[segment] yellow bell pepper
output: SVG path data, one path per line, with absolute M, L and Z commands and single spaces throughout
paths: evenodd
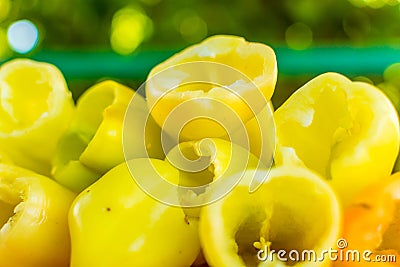
M 221 197 L 230 191 L 241 179 L 242 175 L 246 169 L 251 168 L 267 169 L 267 167 L 254 155 L 241 146 L 219 138 L 207 138 L 196 141 L 190 141 L 181 143 L 170 150 L 165 159 L 170 165 L 176 168 L 180 171 L 179 178 L 179 186 L 186 187 L 188 195 L 181 196 L 180 203 L 169 203 L 185 207 L 198 207 L 203 205 L 212 200 L 208 199 L 210 190 L 220 188 Z M 235 179 L 230 179 L 235 175 Z M 196 194 L 190 194 L 191 191 Z
M 361 82 L 353 82 L 340 74 L 332 73 L 326 73 L 315 78 L 296 91 L 274 114 L 277 137 L 277 153 L 283 147 L 292 147 L 307 167 L 316 171 L 330 183 L 338 194 L 343 205 L 347 205 L 354 195 L 368 185 L 384 177 L 390 175 L 399 150 L 400 133 L 399 128 L 399 120 L 396 110 L 388 98 L 378 89 L 372 85 Z
M 11 160 L 8 156 L 3 153 L 0 152 L 0 163 L 2 163 L 13 164 Z
M 151 114 L 157 123 L 170 135 L 175 137 L 179 129 L 180 140 L 187 141 L 211 137 L 221 138 L 227 134 L 232 134 L 234 129 L 241 126 L 260 112 L 270 99 L 275 87 L 277 76 L 277 65 L 274 51 L 268 45 L 252 42 L 247 42 L 243 37 L 218 35 L 207 38 L 202 42 L 187 48 L 163 62 L 153 68 L 149 74 L 146 83 L 146 95 Z
M 274 108 L 271 102 L 269 102 L 263 109 L 244 125 L 247 136 L 248 144 L 246 147 L 248 148 L 250 152 L 259 158 L 263 164 L 269 167 L 272 166 L 273 160 L 273 156 L 275 149 L 275 127 L 274 120 L 273 116 Z M 229 141 L 232 140 L 239 140 L 243 141 L 245 140 L 243 132 L 239 131 L 228 136 L 222 138 Z
M 80 194 L 76 199 L 70 211 L 69 217 L 72 245 L 71 267 L 86 267 L 90 266 L 103 267 L 116 266 L 120 267 L 137 266 L 155 267 L 164 266 L 190 266 L 195 260 L 200 251 L 200 247 L 198 238 L 197 219 L 187 217 L 181 208 L 169 206 L 156 200 L 144 192 L 132 177 L 140 177 L 152 181 L 153 188 L 163 190 L 158 180 L 154 180 L 155 175 L 159 175 L 166 180 L 177 184 L 179 173 L 162 160 L 144 159 L 133 159 L 114 168 Z M 173 191 L 171 197 L 177 197 Z
M 15 166 L 10 165 L 0 164 L 0 267 L 65 267 L 69 266 L 70 253 L 70 239 L 68 225 L 68 212 L 74 198 L 75 194 L 62 187 L 49 178 Z
M 78 100 L 76 115 L 69 129 L 62 137 L 58 145 L 56 156 L 53 162 L 53 175 L 57 181 L 78 193 L 94 182 L 102 175 L 113 167 L 125 161 L 123 146 L 123 134 L 128 135 L 130 158 L 148 157 L 163 158 L 160 142 L 160 130 L 150 117 L 146 122 L 148 114 L 144 98 L 136 94 L 134 103 L 130 103 L 135 91 L 113 81 L 104 81 L 88 89 Z M 124 118 L 130 104 L 132 105 L 131 110 L 135 116 L 132 121 L 124 123 Z M 141 142 L 146 142 L 146 146 L 140 147 Z M 144 136 L 144 130 L 147 126 L 147 136 Z M 136 142 L 130 140 L 137 140 Z
M 268 171 L 262 170 L 246 170 L 243 180 L 228 195 L 212 204 L 203 207 L 201 211 L 199 229 L 201 243 L 204 254 L 208 264 L 213 267 L 272 266 L 281 267 L 289 265 L 298 266 L 330 266 L 329 257 L 321 258 L 323 250 L 334 246 L 339 235 L 341 224 L 341 216 L 340 207 L 334 192 L 326 182 L 299 162 L 294 161 Z M 268 178 L 255 193 L 248 192 L 247 184 L 255 176 L 268 176 Z M 301 256 L 304 250 L 313 250 L 319 260 L 296 258 L 296 254 L 292 250 L 297 251 Z M 276 257 L 279 252 L 281 258 Z
M 74 110 L 74 103 L 70 92 L 67 87 L 65 80 L 61 72 L 53 65 L 46 63 L 38 62 L 26 59 L 15 59 L 3 64 L 0 69 L 0 150 L 4 152 L 14 163 L 20 166 L 31 169 L 42 174 L 49 175 L 51 167 L 51 160 L 54 155 L 57 143 L 60 137 L 67 128 L 72 118 Z

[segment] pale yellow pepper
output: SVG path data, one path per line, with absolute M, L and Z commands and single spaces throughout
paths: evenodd
M 277 137 L 277 153 L 279 154 L 282 147 L 292 147 L 307 167 L 318 172 L 324 179 L 328 180 L 339 196 L 343 205 L 347 205 L 354 195 L 365 187 L 374 182 L 390 175 L 399 151 L 400 134 L 398 114 L 389 99 L 377 88 L 370 84 L 359 82 L 353 82 L 344 76 L 336 73 L 325 73 L 313 79 L 295 92 L 274 114 Z
M 169 206 L 158 201 L 147 194 L 138 186 L 133 177 L 141 177 L 153 183 L 154 188 L 159 188 L 160 182 L 154 179 L 154 175 L 159 175 L 165 179 L 174 183 L 178 181 L 179 172 L 163 161 L 143 158 L 132 160 L 117 166 L 80 194 L 75 201 L 69 215 L 69 220 L 72 242 L 72 252 L 71 267 L 85 267 L 89 266 L 104 267 L 116 266 L 121 267 L 139 266 L 154 267 L 165 266 L 188 267 L 194 262 L 200 250 L 197 228 L 198 221 L 187 216 L 181 208 Z M 163 192 L 167 194 L 172 192 Z
M 146 93 L 149 108 L 154 119 L 169 135 L 176 137 L 176 130 L 182 128 L 179 134 L 181 140 L 188 141 L 211 137 L 221 138 L 227 134 L 232 134 L 234 129 L 240 127 L 260 112 L 270 99 L 274 91 L 277 77 L 277 65 L 275 53 L 272 48 L 262 43 L 250 42 L 241 37 L 225 35 L 216 35 L 208 38 L 201 42 L 183 50 L 153 68 L 147 77 L 146 86 Z
M 39 62 L 27 59 L 15 59 L 3 64 L 0 69 L 0 150 L 6 154 L 16 165 L 31 169 L 42 174 L 50 175 L 51 161 L 55 153 L 57 143 L 60 137 L 66 130 L 72 118 L 74 111 L 74 103 L 72 97 L 62 73 L 53 65 L 47 63 Z
M 57 181 L 76 192 L 80 192 L 113 167 L 123 162 L 126 156 L 130 158 L 148 157 L 162 158 L 163 154 L 160 142 L 160 129 L 148 115 L 146 103 L 143 97 L 139 95 L 135 95 L 135 103 L 130 103 L 135 94 L 132 89 L 113 81 L 107 80 L 95 85 L 87 90 L 78 100 L 76 115 L 69 129 L 62 137 L 58 145 L 56 156 L 53 162 L 53 175 Z M 130 104 L 135 120 L 125 124 L 124 118 Z M 124 155 L 123 145 L 130 148 L 131 153 Z M 129 138 L 126 144 L 124 144 L 123 134 L 127 134 Z M 147 142 L 145 147 L 143 142 Z
M 12 165 L 0 164 L 0 267 L 68 267 L 70 256 L 70 238 L 68 226 L 68 212 L 74 198 L 75 194 L 61 186 L 49 178 Z
M 270 171 L 262 170 L 246 170 L 242 181 L 227 195 L 215 202 L 203 207 L 201 211 L 199 229 L 201 244 L 206 259 L 209 266 L 218 267 L 234 267 L 253 266 L 264 267 L 305 266 L 311 267 L 330 266 L 330 257 L 321 258 L 323 250 L 334 247 L 340 232 L 341 224 L 341 211 L 336 195 L 327 183 L 318 175 L 307 168 L 294 156 L 285 158 L 285 164 Z M 304 250 L 313 250 L 318 258 L 303 261 L 300 257 L 292 261 L 289 255 L 293 249 L 301 255 Z M 247 185 L 256 176 L 263 176 L 268 177 L 256 192 L 250 194 Z M 281 258 L 276 257 L 279 252 Z M 291 254 L 293 258 L 296 254 Z

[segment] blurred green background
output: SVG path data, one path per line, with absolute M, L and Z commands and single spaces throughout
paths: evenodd
M 63 72 L 76 99 L 88 87 L 101 79 L 112 78 L 136 88 L 144 81 L 149 70 L 156 64 L 181 49 L 214 34 L 232 34 L 244 37 L 248 40 L 266 43 L 274 48 L 278 57 L 279 75 L 277 88 L 273 100 L 277 107 L 293 91 L 317 74 L 328 71 L 337 71 L 356 79 L 373 82 L 383 89 L 399 107 L 400 67 L 392 64 L 400 61 L 400 0 L 233 0 L 227 1 L 205 0 L 5 0 L 0 0 L 0 60 L 5 61 L 15 57 L 28 57 L 56 64 Z

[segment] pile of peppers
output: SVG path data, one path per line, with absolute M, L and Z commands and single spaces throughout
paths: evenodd
M 274 111 L 270 101 L 277 79 L 277 62 L 273 50 L 265 44 L 248 42 L 237 36 L 213 36 L 180 52 L 154 68 L 149 74 L 145 97 L 126 86 L 111 80 L 102 81 L 88 88 L 75 104 L 61 71 L 51 64 L 25 59 L 15 59 L 0 66 L 0 267 L 76 267 L 237 266 L 400 266 L 400 242 L 400 174 L 393 171 L 400 147 L 400 130 L 398 113 L 387 96 L 372 84 L 352 81 L 339 73 L 325 73 L 316 77 L 294 92 L 281 107 Z M 193 103 L 193 110 L 203 109 L 206 115 L 219 111 L 212 103 L 196 101 L 202 97 L 219 101 L 234 111 L 246 130 L 248 146 L 234 143 L 218 125 L 203 119 L 185 126 L 177 146 L 166 150 L 162 137 L 168 116 L 183 102 Z M 239 101 L 249 87 L 247 82 L 220 77 L 235 93 L 230 95 L 208 85 L 179 86 L 190 73 L 170 72 L 169 77 L 161 77 L 162 85 L 151 81 L 155 76 L 177 65 L 190 62 L 211 62 L 226 65 L 243 73 L 258 89 L 266 104 L 253 114 Z M 154 171 L 168 183 L 190 187 L 204 185 L 228 178 L 242 172 L 241 180 L 214 200 L 195 207 L 169 205 L 147 193 L 137 181 L 154 179 Z M 267 246 L 277 250 L 314 250 L 318 253 L 326 249 L 369 250 L 372 255 L 386 255 L 392 261 L 348 261 L 326 258 L 322 260 L 285 260 L 281 257 L 268 261 L 259 257 Z M 204 157 L 204 139 L 212 141 L 210 165 L 195 173 L 183 170 L 172 162 L 176 152 L 192 160 Z M 131 139 L 129 158 L 124 150 L 124 121 L 134 99 L 135 122 L 129 133 Z M 248 187 L 254 177 L 264 177 L 254 193 Z M 261 115 L 271 110 L 271 121 L 260 121 Z M 176 88 L 161 98 L 165 84 Z M 348 246 L 339 249 L 336 241 L 341 238 L 348 242 Z M 213 76 L 213 69 L 199 69 L 206 76 Z M 157 189 L 161 182 L 155 179 L 151 187 Z M 269 153 L 274 156 L 271 165 L 268 157 Z M 261 136 L 272 132 L 273 136 Z

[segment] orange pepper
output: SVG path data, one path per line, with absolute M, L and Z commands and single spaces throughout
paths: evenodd
M 362 254 L 364 250 L 369 250 L 373 253 L 369 257 L 372 261 L 368 262 L 362 259 L 358 262 L 348 261 L 338 261 L 333 264 L 334 267 L 362 267 L 366 266 L 381 267 L 391 267 L 400 266 L 400 183 L 400 171 L 391 176 L 376 183 L 368 187 L 359 194 L 355 198 L 345 211 L 344 218 L 343 237 L 347 242 L 348 246 L 344 252 L 350 250 L 357 250 Z M 376 257 L 377 255 L 386 257 L 395 256 L 397 262 L 382 261 L 378 261 Z

